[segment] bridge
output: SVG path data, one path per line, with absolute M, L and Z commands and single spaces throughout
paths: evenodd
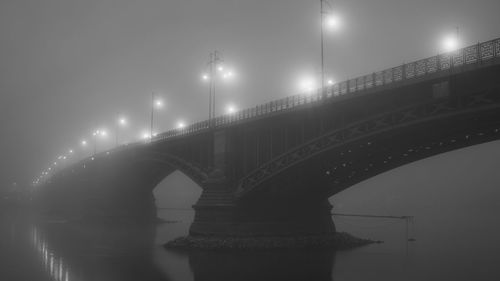
M 405 64 L 345 81 L 320 89 L 315 94 L 291 96 L 161 134 L 146 143 L 135 143 L 97 154 L 59 171 L 35 191 L 34 200 L 47 211 L 62 214 L 69 217 L 105 217 L 150 220 L 156 217 L 156 208 L 152 191 L 160 181 L 176 170 L 180 170 L 202 188 L 202 194 L 194 206 L 195 218 L 189 232 L 194 235 L 274 235 L 330 233 L 335 231 L 329 197 L 355 184 L 384 172 L 427 157 L 468 146 L 500 139 L 500 38 L 463 48 L 459 50 Z

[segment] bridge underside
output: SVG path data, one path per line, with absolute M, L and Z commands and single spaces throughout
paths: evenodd
M 473 145 L 500 139 L 500 108 L 498 104 L 456 111 L 446 109 L 447 113 L 439 114 L 434 118 L 426 118 L 400 126 L 393 126 L 389 129 L 380 130 L 359 135 L 311 155 L 263 180 L 249 190 L 240 190 L 233 194 L 232 201 L 209 201 L 201 199 L 195 207 L 196 217 L 191 229 L 191 235 L 286 235 L 321 234 L 335 232 L 335 227 L 331 215 L 332 206 L 328 202 L 329 197 L 355 184 L 379 174 L 418 160 L 449 151 Z M 233 190 L 231 184 L 221 181 L 218 188 L 222 190 L 226 188 Z M 498 100 L 499 91 L 488 93 Z M 213 194 L 214 187 L 203 192 Z M 323 137 L 319 137 L 316 141 L 321 142 Z
M 202 194 L 194 208 L 196 212 L 195 219 L 190 229 L 191 235 L 269 236 L 322 234 L 335 232 L 335 226 L 331 216 L 332 207 L 328 201 L 329 197 L 359 182 L 411 162 L 438 154 L 468 146 L 500 139 L 500 108 L 496 102 L 474 109 L 444 113 L 436 118 L 428 118 L 397 127 L 392 125 L 387 129 L 367 131 L 363 134 L 353 135 L 316 153 L 304 154 L 302 160 L 285 167 L 279 171 L 262 180 L 249 189 L 238 189 L 238 182 L 224 177 L 203 175 L 195 179 L 203 189 Z M 156 217 L 156 208 L 152 191 L 159 182 L 180 167 L 159 154 L 154 157 L 137 158 L 134 153 L 119 156 L 84 169 L 86 177 L 79 177 L 77 182 L 73 177 L 61 178 L 56 186 L 47 187 L 43 195 L 50 200 L 53 213 L 62 213 L 71 218 L 91 218 L 104 217 L 140 221 L 153 221 Z M 323 141 L 333 133 L 328 132 L 303 147 Z M 496 91 L 489 94 L 499 100 L 500 94 Z

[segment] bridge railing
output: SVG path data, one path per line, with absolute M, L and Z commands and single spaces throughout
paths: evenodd
M 383 86 L 397 82 L 419 78 L 434 73 L 447 71 L 468 65 L 483 62 L 500 57 L 500 38 L 473 45 L 454 51 L 437 55 L 432 57 L 412 62 L 366 75 L 346 80 L 318 90 L 312 94 L 301 94 L 289 96 L 250 108 L 244 109 L 235 113 L 219 116 L 210 121 L 207 120 L 192 124 L 182 129 L 173 129 L 158 135 L 153 140 L 155 141 L 164 139 L 193 133 L 209 129 L 211 124 L 216 127 L 226 126 L 240 121 L 268 115 L 277 112 L 289 110 L 303 106 L 307 104 L 317 103 L 321 101 L 325 98 L 332 101 L 344 95 Z

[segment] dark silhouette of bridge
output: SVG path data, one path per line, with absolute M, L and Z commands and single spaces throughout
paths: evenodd
M 152 191 L 156 185 L 171 173 L 179 169 L 203 189 L 201 197 L 194 206 L 196 214 L 190 230 L 191 234 L 216 235 L 271 235 L 327 233 L 335 231 L 329 197 L 361 181 L 414 161 L 460 148 L 499 139 L 500 135 L 500 38 L 447 53 L 413 62 L 338 83 L 310 95 L 291 96 L 210 120 L 194 124 L 182 129 L 165 132 L 152 139 L 150 143 L 136 143 L 98 154 L 60 171 L 38 189 L 36 200 L 53 212 L 61 212 L 71 217 L 88 216 L 104 216 L 149 220 L 157 215 Z

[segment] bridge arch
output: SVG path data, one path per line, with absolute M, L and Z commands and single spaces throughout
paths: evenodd
M 149 168 L 149 178 L 155 180 L 155 186 L 172 173 L 178 171 L 185 175 L 203 189 L 205 188 L 205 184 L 209 177 L 207 170 L 202 168 L 198 165 L 171 154 L 155 151 L 147 151 L 144 153 L 140 154 L 140 158 L 136 159 L 134 165 L 147 165 Z
M 194 210 L 192 207 L 200 198 L 202 191 L 201 187 L 189 177 L 179 170 L 176 170 L 163 179 L 154 187 L 153 191 L 154 200 L 157 211 L 157 218 L 169 221 L 175 221 L 192 222 L 194 218 Z
M 304 194 L 311 193 L 310 185 L 320 185 L 314 188 L 318 196 L 329 197 L 340 191 L 361 181 L 402 165 L 441 153 L 463 147 L 500 138 L 500 123 L 498 118 L 500 114 L 500 88 L 495 88 L 455 99 L 443 98 L 384 113 L 346 126 L 342 128 L 328 132 L 273 159 L 252 172 L 240 181 L 236 193 L 236 199 L 241 200 L 253 193 L 269 191 L 273 192 L 281 188 L 288 189 L 292 188 Z M 311 181 L 295 179 L 301 187 L 286 180 L 291 175 L 298 175 Z

